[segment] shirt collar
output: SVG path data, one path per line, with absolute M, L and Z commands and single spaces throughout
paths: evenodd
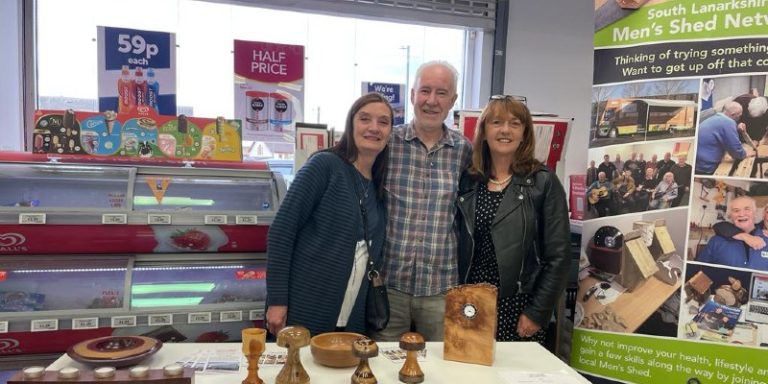
M 451 147 L 455 146 L 455 141 L 452 136 L 449 134 L 447 126 L 443 123 L 442 128 L 443 133 L 440 139 L 438 140 L 437 145 L 446 145 Z M 412 122 L 405 125 L 404 134 L 404 140 L 409 142 L 417 138 L 413 122 Z

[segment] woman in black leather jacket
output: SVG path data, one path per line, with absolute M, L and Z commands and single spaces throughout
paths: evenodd
M 457 202 L 459 214 L 459 264 L 460 282 L 468 284 L 484 282 L 498 286 L 498 321 L 496 338 L 500 341 L 513 341 L 520 340 L 544 342 L 545 330 L 558 299 L 563 291 L 570 263 L 569 250 L 570 233 L 567 204 L 564 190 L 556 175 L 534 158 L 535 145 L 532 118 L 525 104 L 508 97 L 492 99 L 481 114 L 474 142 L 472 163 L 461 179 Z

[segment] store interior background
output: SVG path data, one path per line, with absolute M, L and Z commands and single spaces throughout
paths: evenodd
M 558 174 L 566 186 L 569 175 L 583 173 L 587 163 L 586 151 L 590 116 L 593 51 L 594 2 L 586 0 L 561 1 L 555 0 L 510 0 L 505 50 L 504 93 L 526 96 L 531 110 L 555 113 L 562 117 L 574 118 L 564 158 L 558 165 Z M 6 54 L 0 72 L 0 115 L 4 118 L 0 129 L 0 150 L 24 150 L 24 131 L 22 115 L 24 94 L 22 74 L 23 69 L 22 44 L 23 25 L 22 20 L 22 0 L 1 0 L 0 5 L 0 50 Z M 481 108 L 491 91 L 491 65 L 485 64 L 481 70 L 464 74 L 480 79 L 478 88 L 465 95 L 467 108 Z M 250 4 L 257 6 L 275 1 L 248 0 L 231 2 L 235 4 Z M 491 63 L 487 58 L 476 57 L 475 62 Z M 289 2 L 297 7 L 310 1 Z M 330 5 L 340 6 L 338 1 L 329 1 Z
M 569 134 L 564 156 L 558 164 L 557 172 L 567 189 L 569 175 L 583 174 L 587 164 L 587 149 L 592 92 L 594 0 L 510 0 L 505 51 L 500 53 L 505 56 L 504 81 L 503 93 L 526 96 L 531 109 L 574 119 Z M 22 37 L 24 29 L 22 18 L 23 0 L 0 0 L 0 51 L 5 54 L 0 71 L 0 115 L 3 121 L 0 127 L 0 151 L 24 151 L 23 103 L 25 92 L 23 85 Z M 491 65 L 484 65 L 482 70 L 464 74 L 482 79 L 479 89 L 473 91 L 473 100 L 464 101 L 468 107 L 482 108 L 491 92 Z M 229 1 L 241 5 L 246 3 L 259 7 L 261 0 Z M 491 62 L 477 56 L 475 62 Z M 344 3 L 339 1 L 327 1 L 331 3 Z M 303 1 L 289 2 L 295 5 Z

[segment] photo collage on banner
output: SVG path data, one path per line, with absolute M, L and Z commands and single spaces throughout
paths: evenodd
M 581 252 L 571 363 L 577 370 L 597 377 L 631 383 L 768 383 L 768 225 L 768 134 L 768 0 L 749 1 L 595 0 L 594 69 L 591 118 L 585 186 Z

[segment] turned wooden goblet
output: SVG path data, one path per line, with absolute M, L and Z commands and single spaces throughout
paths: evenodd
M 399 341 L 399 347 L 407 352 L 405 363 L 399 372 L 399 380 L 404 383 L 420 383 L 424 381 L 424 374 L 421 370 L 417 360 L 417 353 L 425 348 L 425 340 L 421 334 L 414 332 L 407 332 L 402 335 Z
M 360 361 L 357 368 L 352 376 L 351 381 L 352 384 L 376 384 L 377 380 L 370 368 L 368 362 L 368 358 L 378 356 L 378 347 L 375 341 L 366 337 L 355 340 L 352 344 L 352 351 L 355 356 L 360 357 Z
M 310 379 L 300 360 L 299 349 L 310 344 L 310 333 L 307 328 L 300 326 L 289 326 L 282 329 L 277 336 L 277 346 L 288 348 L 286 362 L 276 378 L 276 384 L 305 384 L 310 382 Z
M 263 380 L 258 377 L 258 364 L 260 357 L 265 350 L 266 334 L 266 330 L 261 328 L 246 328 L 241 331 L 242 339 L 242 350 L 248 361 L 248 375 L 242 382 L 242 384 L 264 384 Z

